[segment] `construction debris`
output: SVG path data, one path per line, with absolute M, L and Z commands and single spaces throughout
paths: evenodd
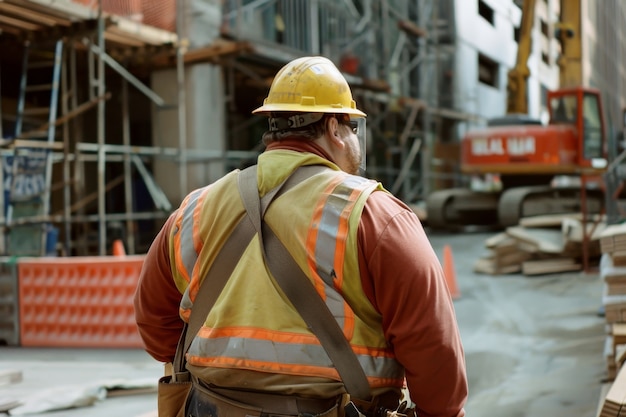
M 600 257 L 600 236 L 606 228 L 606 224 L 602 218 L 596 218 L 586 222 L 586 229 L 579 214 L 565 214 L 559 215 L 539 216 L 521 219 L 519 225 L 510 227 L 485 241 L 485 247 L 489 253 L 477 260 L 474 266 L 474 272 L 492 275 L 499 275 L 521 273 L 528 276 L 577 271 L 582 270 L 583 266 L 581 260 L 584 255 L 583 250 L 586 244 L 587 257 L 596 258 Z
M 600 235 L 599 241 L 602 254 L 600 261 L 600 277 L 603 281 L 603 294 L 602 299 L 607 327 L 607 335 L 605 341 L 604 355 L 606 361 L 607 379 L 613 382 L 606 392 L 602 392 L 598 409 L 597 417 L 622 416 L 626 408 L 626 371 L 623 366 L 626 359 L 626 225 L 609 225 Z
M 0 386 L 4 385 L 8 385 L 21 382 L 23 378 L 21 371 L 15 370 L 0 370 Z
M 120 379 L 85 385 L 62 385 L 32 393 L 29 393 L 22 398 L 0 397 L 0 413 L 8 412 L 12 415 L 24 415 L 92 406 L 108 398 L 133 395 L 154 394 L 157 390 L 157 383 L 153 377 L 132 380 Z
M 599 417 L 619 416 L 623 415 L 622 410 L 626 410 L 625 403 L 626 405 L 626 370 L 622 369 L 608 391 L 603 402 L 598 414 Z

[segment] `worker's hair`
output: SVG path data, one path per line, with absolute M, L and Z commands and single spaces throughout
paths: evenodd
M 296 138 L 300 140 L 304 140 L 313 141 L 326 133 L 326 122 L 329 117 L 333 117 L 336 115 L 326 114 L 320 120 L 309 125 L 291 129 L 269 130 L 263 134 L 262 139 L 263 144 L 267 146 L 269 144 L 273 142 L 277 142 L 292 138 Z M 285 118 L 298 114 L 296 113 L 284 113 L 279 116 Z M 273 115 L 273 117 L 277 117 L 277 115 Z

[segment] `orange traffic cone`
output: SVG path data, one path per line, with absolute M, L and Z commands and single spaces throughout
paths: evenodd
M 450 245 L 445 245 L 443 249 L 443 268 L 444 274 L 448 288 L 453 299 L 459 298 L 461 294 L 457 285 L 456 278 L 456 274 L 455 270 L 453 257 L 452 252 Z
M 125 256 L 126 254 L 125 250 L 124 245 L 121 239 L 117 239 L 113 241 L 112 252 L 113 256 Z

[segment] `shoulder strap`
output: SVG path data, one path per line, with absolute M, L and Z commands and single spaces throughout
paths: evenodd
M 363 400 L 371 399 L 369 383 L 366 376 L 357 358 L 334 317 L 315 289 L 312 283 L 292 257 L 282 243 L 268 226 L 261 220 L 266 208 L 259 199 L 256 172 L 256 167 L 244 171 L 240 174 L 238 183 L 240 192 L 249 217 L 259 235 L 264 257 L 272 274 L 285 294 L 291 301 L 311 330 L 317 337 L 332 361 L 340 375 L 348 393 L 353 397 Z M 325 167 L 315 167 L 320 171 Z

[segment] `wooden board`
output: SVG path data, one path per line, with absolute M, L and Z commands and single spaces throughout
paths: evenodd
M 562 214 L 554 214 L 533 216 L 521 218 L 519 222 L 520 226 L 533 228 L 534 227 L 549 227 L 560 228 L 564 219 L 579 219 L 582 217 L 580 213 L 566 213 Z
M 583 231 L 585 231 L 586 236 L 589 241 L 599 241 L 601 236 L 607 225 L 604 223 L 588 223 L 584 229 L 582 222 L 576 219 L 563 219 L 561 227 L 563 235 L 567 240 L 578 243 L 583 242 Z
M 535 260 L 527 261 L 522 263 L 522 273 L 525 275 L 539 275 L 556 273 L 565 272 L 578 271 L 582 269 L 582 265 L 578 263 L 572 258 L 562 258 L 558 259 L 553 259 Z
M 510 265 L 506 266 L 500 266 L 495 263 L 492 259 L 484 258 L 480 258 L 475 262 L 473 270 L 474 272 L 479 273 L 491 275 L 504 275 L 508 274 L 517 273 L 521 271 L 521 264 Z
M 601 387 L 601 390 L 599 398 L 598 407 L 596 413 L 596 417 L 600 417 L 603 405 L 607 394 L 612 384 L 610 383 L 603 383 Z
M 527 229 L 523 227 L 516 226 L 505 229 L 508 235 L 520 240 L 537 248 L 538 251 L 550 254 L 559 254 L 563 252 L 564 248 L 564 240 L 560 230 L 538 229 Z
M 617 374 L 615 380 L 607 392 L 599 412 L 597 416 L 604 417 L 616 417 L 622 415 L 620 411 L 626 402 L 626 368 L 621 368 Z

